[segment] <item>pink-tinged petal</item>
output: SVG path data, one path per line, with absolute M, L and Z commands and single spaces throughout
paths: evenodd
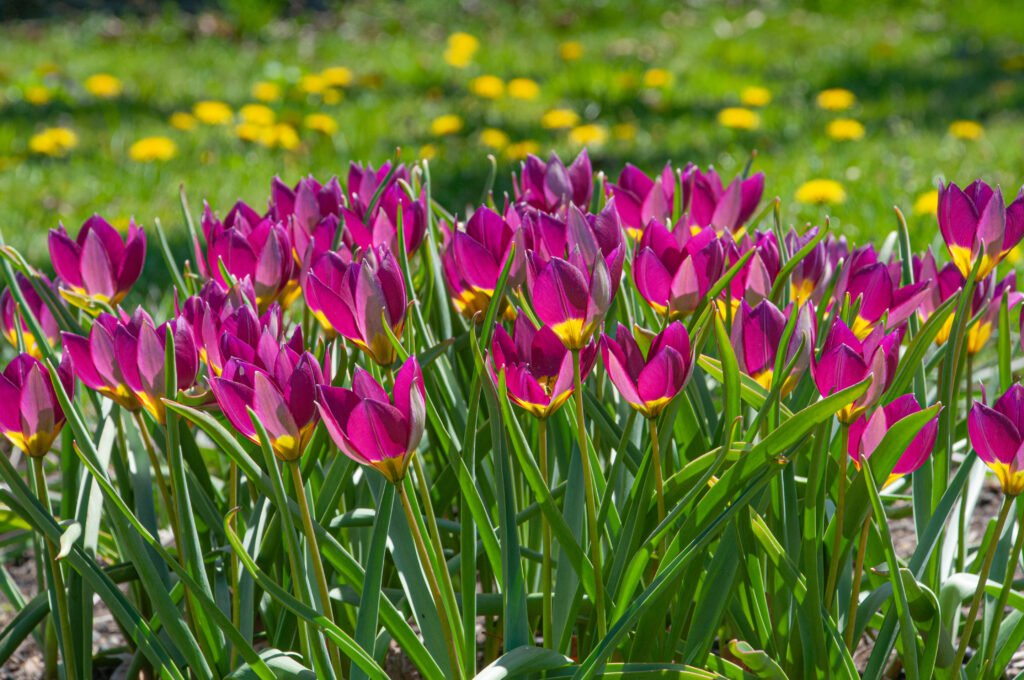
M 638 253 L 634 263 L 634 272 L 633 277 L 638 290 L 647 302 L 664 308 L 668 306 L 673 277 L 650 248 L 644 248 Z
M 716 192 L 707 178 L 698 171 L 693 184 L 690 207 L 690 222 L 702 228 L 712 225 L 712 219 L 716 209 L 718 197 L 721 193 L 720 189 Z
M 600 345 L 602 358 L 610 380 L 625 400 L 635 408 L 642 408 L 644 401 L 640 395 L 634 380 L 630 375 L 626 367 L 626 359 L 625 354 L 619 344 L 606 335 L 603 335 Z
M 519 357 L 521 362 L 528 363 L 532 374 L 540 376 L 556 375 L 566 356 L 570 354 L 562 341 L 550 326 L 543 326 L 533 334 L 521 333 L 517 318 L 516 343 L 520 344 L 520 338 L 531 338 L 526 353 L 520 352 Z M 525 325 L 531 324 L 527 321 Z
M 986 252 L 992 251 L 997 252 L 1001 249 L 1005 234 L 1006 220 L 1006 208 L 1000 188 L 998 186 L 986 204 L 977 206 L 982 210 L 978 218 L 976 235 L 983 245 Z
M 741 310 L 742 336 L 743 343 L 741 351 L 748 374 L 755 375 L 774 368 L 775 361 L 782 335 L 785 329 L 786 320 L 782 313 L 769 300 L 763 300 L 746 315 Z
M 352 387 L 353 392 L 362 399 L 369 399 L 384 402 L 390 402 L 390 397 L 384 389 L 366 370 L 361 367 L 356 367 L 353 374 Z
M 1001 463 L 1009 464 L 1013 461 L 1017 451 L 1021 445 L 1021 434 L 1010 419 L 1003 414 L 979 402 L 975 402 L 968 417 L 968 430 L 972 446 L 984 462 L 991 464 Z
M 868 370 L 868 366 L 862 357 L 853 349 L 846 345 L 841 345 L 823 353 L 821 359 L 812 366 L 815 381 L 822 396 L 826 396 L 856 384 L 865 378 Z
M 188 389 L 194 385 L 198 374 L 199 366 L 199 356 L 192 329 L 184 318 L 179 318 L 173 321 L 173 332 L 176 374 L 177 385 L 180 390 Z
M 887 325 L 891 328 L 897 326 L 905 321 L 920 307 L 931 292 L 931 288 L 928 282 L 922 282 L 906 286 L 894 291 L 892 306 L 889 311 Z
M 253 408 L 254 400 L 254 389 L 241 383 L 216 377 L 211 379 L 210 385 L 219 407 L 232 425 L 244 436 L 254 441 L 257 439 L 255 428 L 247 412 L 247 408 Z
M 833 323 L 826 338 L 825 343 L 822 349 L 822 354 L 831 350 L 841 345 L 845 345 L 859 351 L 863 346 L 843 320 L 837 317 Z M 865 340 L 865 345 L 871 337 L 876 337 L 880 340 L 882 331 L 878 330 L 877 334 L 873 332 L 871 336 Z
M 544 187 L 545 197 L 549 205 L 557 205 L 564 202 L 570 203 L 572 199 L 572 188 L 567 170 L 558 156 L 552 153 L 547 164 L 544 181 Z
M 291 188 L 282 181 L 276 174 L 272 180 L 271 191 L 271 202 L 274 218 L 278 221 L 283 221 L 294 212 L 295 193 Z
M 737 224 L 741 209 L 742 199 L 742 189 L 739 176 L 732 181 L 718 200 L 711 218 L 710 225 L 719 230 L 733 230 Z
M 500 273 L 499 265 L 492 253 L 485 249 L 483 245 L 478 242 L 464 232 L 456 232 L 453 238 L 453 248 L 456 262 L 461 274 L 470 285 L 488 291 L 493 291 L 496 286 Z
M 54 433 L 58 419 L 56 411 L 56 402 L 48 375 L 44 375 L 43 369 L 37 364 L 30 369 L 21 390 L 18 406 L 21 418 L 21 425 L 20 430 L 27 438 L 37 434 L 44 435 L 44 441 L 49 439 L 45 436 Z M 28 451 L 28 455 L 41 455 L 44 451 Z
M 1024 386 L 1020 383 L 1015 383 L 993 404 L 993 408 L 1005 416 L 1011 421 L 1018 432 L 1024 433 Z
M 764 188 L 765 176 L 763 172 L 758 172 L 753 175 L 742 182 L 742 197 L 740 210 L 738 220 L 738 225 L 744 224 L 750 219 L 757 207 L 761 199 Z
M 540 272 L 533 284 L 531 294 L 537 316 L 546 324 L 556 325 L 570 319 L 585 319 L 589 301 L 587 280 L 580 270 L 561 258 L 552 258 Z
M 130 334 L 126 326 L 119 326 L 116 330 L 114 336 L 114 347 L 117 359 L 116 364 L 120 369 L 125 384 L 134 392 L 144 392 L 138 366 L 138 338 Z
M 102 242 L 104 249 L 112 262 L 118 262 L 123 258 L 124 244 L 121 236 L 113 226 L 98 214 L 94 214 L 83 225 L 78 237 L 79 244 L 84 246 L 85 240 L 91 232 Z
M 574 204 L 582 208 L 589 206 L 591 202 L 593 191 L 593 169 L 586 149 L 583 148 L 567 169 L 567 174 L 571 188 L 571 199 Z
M 398 325 L 405 317 L 407 302 L 407 296 L 404 279 L 397 260 L 391 251 L 382 249 L 377 255 L 377 261 L 375 275 L 378 281 L 386 303 L 390 323 L 393 327 Z
M 150 396 L 162 395 L 166 394 L 165 363 L 165 356 L 164 343 L 154 328 L 148 324 L 143 324 L 139 331 L 137 362 L 142 389 L 138 391 Z
M 615 342 L 621 350 L 621 355 L 623 362 L 631 381 L 635 383 L 647 360 L 629 330 L 624 324 L 618 324 L 616 331 Z M 653 342 L 649 349 L 648 355 L 656 351 Z
M 492 342 L 491 359 L 498 370 L 507 364 L 519 362 L 516 345 L 512 338 L 500 323 L 495 322 Z M 517 324 L 519 319 L 525 315 L 520 315 L 517 318 Z
M 674 398 L 683 387 L 687 374 L 686 363 L 681 355 L 674 349 L 667 347 L 650 358 L 649 362 L 641 372 L 637 382 L 638 392 L 645 403 Z
M 344 337 L 351 339 L 362 339 L 354 314 L 354 310 L 333 290 L 321 281 L 314 273 L 307 280 L 315 294 L 315 299 L 321 312 L 333 328 Z
M 89 232 L 86 237 L 82 248 L 80 264 L 83 286 L 89 295 L 103 298 L 109 301 L 113 300 L 117 289 L 112 264 L 104 245 L 99 236 L 94 232 Z
M 141 274 L 145 261 L 147 244 L 145 234 L 142 229 L 138 229 L 129 238 L 119 265 L 117 276 L 116 287 L 119 292 L 127 291 L 137 280 Z
M 1023 186 L 1016 198 L 1006 209 L 1006 221 L 1005 234 L 1002 245 L 1002 251 L 1010 251 L 1024 236 L 1024 188 Z
M 58 277 L 70 286 L 80 288 L 83 284 L 80 269 L 81 249 L 76 242 L 70 239 L 62 226 L 59 230 L 50 230 L 48 242 L 50 257 Z
M 346 432 L 351 414 L 361 403 L 360 398 L 348 389 L 323 385 L 318 387 L 318 398 L 316 404 L 322 420 L 329 434 L 334 442 L 344 454 L 361 464 L 370 464 L 369 460 L 359 451 L 355 447 L 349 439 Z
M 253 410 L 266 429 L 273 443 L 280 438 L 290 437 L 292 447 L 296 444 L 300 438 L 299 427 L 277 385 L 265 373 L 257 371 L 253 377 Z
M 347 437 L 357 451 L 370 461 L 377 462 L 392 458 L 402 457 L 408 452 L 407 445 L 409 438 L 408 425 L 397 408 L 389 404 L 371 400 L 363 400 L 352 412 L 347 424 Z
M 0 403 L 11 405 L 20 403 L 20 391 L 19 386 L 15 384 L 5 376 L 0 375 Z M 19 409 L 7 407 L 0 410 L 0 430 L 15 432 L 20 431 L 21 423 Z
M 425 427 L 426 416 L 425 397 L 425 390 L 422 373 L 416 357 L 412 356 L 403 365 L 395 376 L 394 395 L 394 405 L 402 415 L 408 425 L 409 439 L 406 445 L 407 452 L 415 450 L 421 440 Z
M 948 246 L 957 246 L 969 249 L 973 246 L 978 223 L 978 213 L 973 203 L 956 184 L 949 184 L 944 190 L 941 196 L 938 214 L 941 232 Z
M 854 461 L 859 461 L 861 457 L 869 457 L 872 452 L 865 450 L 862 444 L 863 436 L 867 426 L 868 420 L 865 416 L 862 416 L 849 425 L 847 453 Z
M 651 191 L 654 186 L 654 181 L 638 168 L 628 162 L 618 177 L 618 183 L 620 187 L 642 199 Z
M 509 397 L 516 403 L 539 417 L 547 415 L 546 411 L 552 400 L 552 395 L 557 395 L 560 388 L 564 388 L 564 384 L 560 386 L 557 379 L 553 385 L 551 394 L 539 383 L 537 378 L 524 366 L 506 366 L 505 371 L 506 387 Z M 569 374 L 568 389 L 572 388 L 572 370 L 570 365 Z
M 108 383 L 99 374 L 93 361 L 90 350 L 90 343 L 88 339 L 70 333 L 64 332 L 62 336 L 65 353 L 71 359 L 76 376 L 89 388 L 96 390 L 106 387 Z

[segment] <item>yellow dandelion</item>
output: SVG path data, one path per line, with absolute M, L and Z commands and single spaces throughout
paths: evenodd
M 353 82 L 353 74 L 351 70 L 342 66 L 337 66 L 324 69 L 320 75 L 330 87 L 347 87 Z
M 41 85 L 26 87 L 23 94 L 25 100 L 31 104 L 37 106 L 41 106 L 50 102 L 52 95 L 49 89 Z
M 817 96 L 817 105 L 823 109 L 833 111 L 839 111 L 848 109 L 856 103 L 856 97 L 851 91 L 841 88 L 831 88 L 821 91 Z
M 757 129 L 760 125 L 760 118 L 759 114 L 746 108 L 738 107 L 728 107 L 718 112 L 717 119 L 720 124 L 725 127 L 737 129 L 750 130 Z
M 301 77 L 298 84 L 300 89 L 307 94 L 320 94 L 330 86 L 324 77 L 318 74 L 308 74 Z
M 192 115 L 186 112 L 175 112 L 170 116 L 169 121 L 170 125 L 178 130 L 187 131 L 193 130 L 197 127 L 198 123 L 197 119 Z
M 661 68 L 653 68 L 646 71 L 643 77 L 643 85 L 647 88 L 661 88 L 670 85 L 672 81 L 672 75 L 668 70 Z
M 510 142 L 509 136 L 503 131 L 495 128 L 487 128 L 482 130 L 479 136 L 480 143 L 485 146 L 495 150 L 501 150 L 508 146 Z
M 304 119 L 304 126 L 308 129 L 320 132 L 329 136 L 337 132 L 338 128 L 338 124 L 334 118 L 327 114 L 321 113 L 308 114 Z
M 432 144 L 424 144 L 420 149 L 418 155 L 420 159 L 425 160 L 431 160 L 437 157 L 438 152 L 437 148 Z
M 613 126 L 612 130 L 612 134 L 616 139 L 625 140 L 632 140 L 636 138 L 637 132 L 637 127 L 631 123 L 620 123 Z
M 94 96 L 102 98 L 111 98 L 116 97 L 122 93 L 123 89 L 121 81 L 117 78 L 109 74 L 102 73 L 93 75 L 86 79 L 83 84 L 86 90 Z
M 567 41 L 559 44 L 559 55 L 563 60 L 568 61 L 576 60 L 582 57 L 584 49 L 581 43 L 577 41 Z
M 239 109 L 239 114 L 244 122 L 262 126 L 266 126 L 273 125 L 276 120 L 276 114 L 272 109 L 262 104 L 246 104 Z
M 230 123 L 233 118 L 233 113 L 230 107 L 226 103 L 214 100 L 198 101 L 193 107 L 193 115 L 202 123 L 209 125 L 221 125 Z
M 807 181 L 798 188 L 795 194 L 795 199 L 801 203 L 835 205 L 846 201 L 846 193 L 841 184 L 833 180 L 820 178 Z
M 913 213 L 921 215 L 933 215 L 937 214 L 938 202 L 938 190 L 931 190 L 923 193 L 917 197 L 913 206 Z
M 430 125 L 430 133 L 434 136 L 442 136 L 457 133 L 462 129 L 464 124 L 462 118 L 454 114 L 446 114 L 438 117 L 433 120 Z
M 507 88 L 509 96 L 513 98 L 527 100 L 534 100 L 540 95 L 540 88 L 537 82 L 528 78 L 515 78 L 509 81 Z
M 291 125 L 284 123 L 280 123 L 263 128 L 259 137 L 256 141 L 262 145 L 269 148 L 279 147 L 288 150 L 294 150 L 300 145 L 300 141 L 297 131 Z
M 29 139 L 29 149 L 34 153 L 56 157 L 65 155 L 68 151 L 78 146 L 78 136 L 73 130 L 63 127 L 46 128 Z
M 450 35 L 447 42 L 447 48 L 443 54 L 444 60 L 450 65 L 459 68 L 464 68 L 470 64 L 473 57 L 480 45 L 479 41 L 475 36 L 462 32 L 457 32 Z
M 174 158 L 177 154 L 177 147 L 174 141 L 166 137 L 161 136 L 145 137 L 137 141 L 129 148 L 129 155 L 132 160 L 139 162 L 164 161 Z
M 321 98 L 324 103 L 330 105 L 338 104 L 342 98 L 342 94 L 340 90 L 333 88 L 328 88 L 321 94 Z
M 978 122 L 967 120 L 957 120 L 949 125 L 949 133 L 955 137 L 966 140 L 976 140 L 980 138 L 984 131 L 982 126 Z
M 504 83 L 501 78 L 493 75 L 482 75 L 473 79 L 470 83 L 469 88 L 472 93 L 480 97 L 490 99 L 495 99 L 499 97 L 503 94 L 505 87 Z
M 759 86 L 750 86 L 743 89 L 740 93 L 740 101 L 744 106 L 753 107 L 760 107 L 768 105 L 772 99 L 771 93 L 767 88 Z
M 251 123 L 241 123 L 235 127 L 235 133 L 237 137 L 245 141 L 254 142 L 259 140 L 264 130 L 263 126 Z
M 256 99 L 263 102 L 272 102 L 282 98 L 282 89 L 278 84 L 268 81 L 259 81 L 254 83 L 251 89 L 251 95 Z
M 853 119 L 847 119 L 843 118 L 834 120 L 829 122 L 826 128 L 826 133 L 831 139 L 840 141 L 859 140 L 865 136 L 865 128 L 860 122 Z
M 541 125 L 547 129 L 552 129 L 569 128 L 575 126 L 579 123 L 579 115 L 571 109 L 560 108 L 547 111 L 541 118 Z
M 597 124 L 587 124 L 575 127 L 570 131 L 568 136 L 571 143 L 580 146 L 600 146 L 607 142 L 608 136 L 608 131 L 604 126 Z
M 513 160 L 520 160 L 524 159 L 529 155 L 537 155 L 540 151 L 540 144 L 533 140 L 525 140 L 511 144 L 504 150 L 507 157 Z

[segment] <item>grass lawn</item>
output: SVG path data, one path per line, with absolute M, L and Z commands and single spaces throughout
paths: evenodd
M 608 3 L 586 11 L 567 3 L 408 3 L 360 1 L 343 4 L 337 13 L 277 21 L 242 37 L 230 18 L 174 14 L 140 19 L 93 15 L 0 25 L 0 224 L 5 238 L 38 262 L 46 260 L 46 231 L 62 219 L 73 232 L 94 211 L 123 226 L 131 215 L 146 226 L 158 218 L 175 233 L 182 234 L 176 187 L 183 182 L 196 213 L 204 199 L 224 214 L 236 198 L 263 206 L 275 173 L 291 183 L 307 172 L 322 177 L 345 172 L 350 159 L 379 163 L 401 147 L 405 160 L 431 155 L 436 199 L 462 214 L 481 196 L 493 152 L 500 163 L 496 191 L 510 190 L 509 173 L 526 150 L 573 155 L 586 140 L 596 167 L 615 177 L 627 160 L 652 171 L 667 162 L 713 164 L 729 176 L 739 171 L 756 148 L 755 169 L 767 172 L 766 197 L 781 196 L 787 223 L 819 222 L 829 213 L 851 239 L 881 238 L 892 228 L 894 203 L 910 214 L 916 199 L 944 178 L 964 183 L 980 175 L 1014 194 L 1024 179 L 1024 17 L 1014 3 L 970 2 L 882 6 L 840 7 L 841 3 L 688 3 Z M 766 87 L 772 101 L 750 109 L 760 120 L 756 130 L 730 129 L 717 121 L 721 109 L 741 105 L 740 93 L 749 86 Z M 169 118 L 203 100 L 224 101 L 234 114 L 229 123 L 177 130 Z M 274 83 L 282 97 L 266 102 L 283 128 L 237 127 L 259 81 Z M 802 182 L 821 177 L 840 182 L 847 198 L 832 207 L 800 203 L 793 196 Z M 70 128 L 78 145 L 57 158 L 29 150 L 32 136 L 54 125 Z M 129 155 L 133 143 L 147 136 L 169 137 L 177 148 L 169 161 L 137 162 Z M 857 98 L 851 109 L 826 112 L 815 101 L 826 88 L 848 88 Z M 87 92 L 84 80 L 100 72 L 117 77 L 124 92 L 107 100 Z M 915 249 L 930 244 L 937 232 L 930 214 L 910 217 Z M 837 119 L 854 119 L 864 126 L 862 139 L 830 139 L 827 125 Z M 541 123 L 551 109 L 570 109 L 578 119 L 574 126 L 550 130 Z M 512 98 L 508 81 L 525 77 L 537 83 L 535 98 Z M 445 52 L 455 31 L 478 39 L 477 51 Z M 305 127 L 310 113 L 326 113 L 338 128 L 330 134 Z M 980 123 L 977 139 L 961 139 L 949 131 L 957 119 Z M 503 93 L 492 99 L 474 92 L 497 84 L 475 77 L 498 76 Z M 323 69 L 340 66 L 349 70 L 330 72 L 336 85 L 324 89 Z M 444 123 L 457 130 L 439 136 Z M 263 144 L 239 136 L 262 136 Z

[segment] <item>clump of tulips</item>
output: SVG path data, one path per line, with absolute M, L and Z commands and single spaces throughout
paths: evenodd
M 691 164 L 649 176 L 630 164 L 606 184 L 584 151 L 573 162 L 529 157 L 508 194 L 457 217 L 430 196 L 428 164 L 351 165 L 346 178 L 273 180 L 265 212 L 240 202 L 223 213 L 206 204 L 196 227 L 182 194 L 191 251 L 187 264 L 158 239 L 173 287 L 156 305 L 137 306 L 148 233 L 132 221 L 125 236 L 95 215 L 73 236 L 61 225 L 50 234 L 53 278 L 7 247 L 0 249 L 0 326 L 13 349 L 0 376 L 0 420 L 10 453 L 0 458 L 7 547 L 30 547 L 45 588 L 22 594 L 8 577 L 1 590 L 18 612 L 0 637 L 6 656 L 32 633 L 47 649 L 48 678 L 87 679 L 112 657 L 91 647 L 92 600 L 104 601 L 125 634 L 121 678 L 385 678 L 389 655 L 403 654 L 424 678 L 563 677 L 1001 677 L 1024 640 L 1024 604 L 1013 586 L 1024 542 L 1024 386 L 1017 381 L 1017 280 L 1002 262 L 1024 235 L 1024 194 L 1006 205 L 999 187 L 942 185 L 934 247 L 915 254 L 901 213 L 889 247 L 853 246 L 824 226 L 783 227 L 761 173 L 726 178 Z M 893 542 L 896 522 L 915 532 L 912 546 Z M 985 516 L 981 498 L 1002 498 L 995 518 Z

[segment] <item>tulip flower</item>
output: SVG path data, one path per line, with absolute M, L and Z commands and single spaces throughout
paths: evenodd
M 395 351 L 383 324 L 388 324 L 396 336 L 401 336 L 407 308 L 405 283 L 397 261 L 385 244 L 366 250 L 359 262 L 346 263 L 340 255 L 331 251 L 320 258 L 308 277 L 306 299 L 311 309 L 327 330 L 339 333 L 365 352 L 380 365 L 388 366 L 395 361 Z
M 534 308 L 539 319 L 549 326 L 570 350 L 579 350 L 586 346 L 603 321 L 619 285 L 625 254 L 625 245 L 619 218 L 612 200 L 599 216 L 585 216 L 573 205 L 569 205 L 566 223 L 566 259 L 554 255 L 547 259 L 537 249 L 527 253 L 527 282 Z M 552 237 L 539 234 L 534 238 L 545 242 L 541 245 L 550 252 L 560 252 L 552 248 Z
M 679 320 L 669 324 L 662 332 L 655 336 L 645 354 L 625 325 L 620 324 L 617 328 L 615 339 L 602 334 L 601 353 L 609 378 L 624 399 L 645 418 L 656 418 L 674 397 L 682 391 L 692 374 L 694 359 L 689 337 L 684 325 Z
M 118 329 L 124 322 L 107 313 L 101 313 L 94 322 L 86 338 L 66 332 L 62 333 L 63 343 L 66 354 L 71 358 L 76 377 L 87 387 L 94 390 L 130 411 L 138 411 L 142 406 L 125 379 L 115 345 L 115 337 Z M 129 323 L 136 335 L 142 322 L 142 316 L 138 311 Z
M 907 394 L 896 399 L 887 405 L 874 411 L 870 417 L 862 416 L 850 425 L 848 447 L 848 454 L 856 467 L 860 470 L 861 460 L 871 457 L 889 429 L 905 418 L 922 410 L 913 394 Z M 901 455 L 883 486 L 888 486 L 903 476 L 912 473 L 923 465 L 932 451 L 937 436 L 938 413 L 922 427 L 922 428 Z
M 808 254 L 796 264 L 790 276 L 790 298 L 801 306 L 809 300 L 816 304 L 820 302 L 833 271 L 833 264 L 828 256 L 826 245 L 828 238 L 814 246 Z M 786 246 L 790 256 L 794 255 L 818 235 L 820 229 L 816 226 L 807 230 L 801 237 L 792 228 L 785 238 Z
M 986 277 L 1024 235 L 1024 187 L 1010 205 L 1005 205 L 1001 190 L 998 186 L 994 190 L 981 180 L 977 180 L 963 190 L 954 183 L 940 187 L 937 214 L 939 227 L 953 261 L 965 277 L 969 276 L 977 259 L 981 260 L 977 275 L 978 279 Z
M 975 300 L 972 300 L 972 314 L 977 314 L 984 311 L 983 315 L 974 325 L 969 328 L 967 336 L 967 351 L 970 356 L 978 354 L 983 348 L 991 334 L 993 327 L 997 324 L 1002 298 L 1006 297 L 1009 311 L 1024 301 L 1024 295 L 1017 291 L 1016 280 L 1016 272 L 1010 272 L 1002 281 L 996 282 L 994 273 L 976 287 L 976 291 L 980 290 L 981 296 L 980 302 L 975 308 Z
M 712 167 L 706 173 L 694 167 L 690 176 L 683 176 L 684 187 L 691 182 L 689 224 L 699 229 L 713 226 L 718 233 L 728 231 L 738 237 L 743 233 L 746 223 L 754 213 L 761 199 L 764 188 L 764 174 L 759 172 L 746 179 L 738 176 L 733 179 L 728 186 L 723 188 L 722 180 Z
M 799 316 L 786 349 L 785 364 L 789 363 L 799 353 L 799 357 L 781 389 L 781 395 L 786 396 L 794 389 L 810 362 L 816 339 L 816 320 L 812 305 L 806 304 L 795 308 L 793 302 L 782 312 L 770 300 L 762 300 L 753 308 L 743 299 L 733 320 L 731 339 L 740 370 L 753 378 L 766 390 L 771 390 L 774 369 L 788 318 L 794 313 Z
M 694 234 L 687 229 L 676 229 L 670 232 L 659 222 L 651 220 L 638 243 L 632 271 L 634 281 L 641 296 L 659 313 L 671 319 L 693 313 L 723 273 L 725 260 L 723 244 L 711 227 Z
M 425 238 L 428 219 L 428 208 L 425 189 L 416 200 L 409 197 L 403 188 L 393 184 L 380 195 L 375 214 L 362 217 L 352 209 L 342 208 L 342 213 L 344 220 L 346 245 L 353 249 L 364 249 L 385 245 L 394 252 L 398 252 L 398 216 L 401 211 L 402 222 L 407 254 L 412 255 L 419 247 Z
M 556 154 L 552 153 L 547 163 L 531 154 L 522 165 L 521 178 L 514 178 L 513 188 L 516 200 L 545 212 L 552 213 L 563 211 L 569 203 L 581 210 L 585 210 L 589 207 L 593 193 L 593 170 L 585 148 L 567 168 Z
M 207 247 L 205 256 L 197 241 L 195 248 L 200 273 L 215 280 L 225 289 L 232 284 L 224 278 L 220 265 L 238 282 L 248 277 L 252 283 L 259 309 L 266 310 L 276 299 L 286 308 L 300 291 L 294 284 L 296 266 L 292 252 L 292 245 L 284 226 L 267 217 L 261 217 L 250 207 L 239 200 L 222 223 L 206 205 L 202 220 Z
M 61 293 L 70 303 L 91 311 L 96 301 L 110 306 L 120 304 L 141 273 L 146 255 L 146 238 L 143 229 L 135 225 L 134 220 L 129 221 L 127 238 L 123 239 L 114 227 L 97 214 L 85 221 L 76 239 L 72 241 L 62 224 L 49 234 L 49 252 L 57 275 L 62 282 Z
M 780 252 L 774 233 L 770 232 L 755 232 L 753 240 L 746 233 L 737 241 L 726 239 L 726 268 L 736 264 L 749 250 L 754 252 L 729 283 L 729 297 L 722 296 L 722 301 L 731 300 L 732 308 L 731 312 L 734 316 L 742 299 L 753 305 L 768 297 L 781 268 Z
M 923 258 L 914 257 L 914 270 L 915 280 L 927 283 L 927 294 L 922 300 L 918 310 L 918 315 L 922 322 L 926 321 L 945 301 L 962 290 L 966 279 L 954 262 L 948 262 L 939 270 L 930 247 Z M 940 346 L 946 342 L 951 332 L 954 318 L 951 314 L 935 337 L 935 344 Z M 972 302 L 972 308 L 983 292 L 976 286 Z
M 316 255 L 330 249 L 333 245 L 339 224 L 343 202 L 343 193 L 337 177 L 333 177 L 323 186 L 312 177 L 308 176 L 300 180 L 292 190 L 277 177 L 273 179 L 269 214 L 277 222 L 286 226 L 294 258 L 300 265 L 305 259 L 308 251 L 313 250 Z
M 860 306 L 852 325 L 852 330 L 857 337 L 862 339 L 884 319 L 886 327 L 895 328 L 904 322 L 921 304 L 928 295 L 929 282 L 923 281 L 905 286 L 899 286 L 902 269 L 900 261 L 880 262 L 872 246 L 867 246 L 854 252 L 850 257 L 837 282 L 834 294 L 835 304 L 841 304 L 848 295 L 852 303 L 860 299 Z
M 990 407 L 983 401 L 974 403 L 968 416 L 968 431 L 972 445 L 979 456 L 995 473 L 1005 495 L 1018 496 L 1024 489 L 1024 386 L 1017 382 Z
M 58 402 L 47 366 L 31 355 L 23 353 L 15 357 L 0 374 L 0 401 L 5 405 L 0 410 L 0 425 L 6 438 L 31 458 L 40 458 L 47 453 L 64 425 L 65 415 Z M 74 382 L 70 358 L 65 354 L 57 368 L 58 377 L 68 395 L 73 398 Z
M 350 163 L 347 185 L 347 195 L 349 208 L 360 221 L 366 220 L 370 202 L 380 186 L 391 171 L 392 165 L 388 160 L 376 171 L 372 164 L 364 167 L 356 163 Z M 397 187 L 400 180 L 407 184 L 411 184 L 411 175 L 404 164 L 399 164 L 381 193 Z
M 317 387 L 326 381 L 323 370 L 313 355 L 308 352 L 299 353 L 292 346 L 265 348 L 255 364 L 236 357 L 227 360 L 221 375 L 211 379 L 211 388 L 219 406 L 229 421 L 242 435 L 259 444 L 259 438 L 248 410 L 251 409 L 266 429 L 273 451 L 283 461 L 294 461 L 301 457 L 312 436 L 317 420 L 315 401 Z
M 812 375 L 820 393 L 825 397 L 861 382 L 870 375 L 874 380 L 862 396 L 836 413 L 841 423 L 850 424 L 878 402 L 895 377 L 902 334 L 900 330 L 887 334 L 881 326 L 877 326 L 861 341 L 841 319 L 836 318 L 833 322 L 819 357 L 811 362 Z
M 466 224 L 464 230 L 450 229 L 445 225 L 441 226 L 448 239 L 442 258 L 443 270 L 453 303 L 461 314 L 471 318 L 479 311 L 485 311 L 489 305 L 502 271 L 506 264 L 518 235 L 520 241 L 509 276 L 509 288 L 522 284 L 524 262 L 521 229 L 515 229 L 500 215 L 486 207 L 479 207 Z M 506 312 L 515 311 L 506 306 Z
M 53 346 L 59 338 L 59 330 L 57 322 L 49 308 L 40 297 L 28 278 L 19 272 L 15 275 L 18 286 L 28 305 L 29 310 L 17 310 L 21 314 L 31 313 L 38 321 L 48 343 Z M 6 288 L 0 296 L 0 323 L 4 336 L 14 347 L 18 347 L 18 322 L 16 314 L 17 304 L 10 290 Z M 39 342 L 30 331 L 28 323 L 22 318 L 20 324 L 26 352 L 37 358 L 43 358 Z M 55 286 L 43 276 L 38 275 L 42 284 L 56 290 Z
M 521 313 L 516 320 L 512 336 L 498 323 L 495 327 L 491 350 L 487 358 L 487 365 L 492 378 L 497 385 L 499 373 L 505 371 L 506 388 L 510 400 L 539 419 L 549 418 L 573 393 L 574 379 L 571 353 L 548 325 L 538 329 Z M 597 347 L 592 343 L 581 351 L 581 376 L 585 377 L 595 362 Z
M 627 234 L 635 240 L 639 239 L 646 225 L 653 219 L 663 223 L 668 223 L 672 217 L 674 205 L 676 178 L 670 163 L 666 164 L 660 175 L 652 179 L 628 162 L 619 176 L 617 184 L 610 185 L 610 189 Z M 684 191 L 682 206 L 686 210 L 689 197 Z M 691 184 L 687 183 L 683 190 L 688 190 Z M 685 172 L 689 172 L 692 166 L 688 165 Z
M 398 484 L 404 479 L 413 455 L 423 435 L 426 420 L 425 391 L 421 369 L 415 357 L 410 357 L 395 375 L 393 393 L 391 397 L 363 368 L 355 368 L 352 389 L 322 385 L 318 387 L 317 408 L 332 439 L 342 452 L 358 463 L 375 468 L 390 482 Z

